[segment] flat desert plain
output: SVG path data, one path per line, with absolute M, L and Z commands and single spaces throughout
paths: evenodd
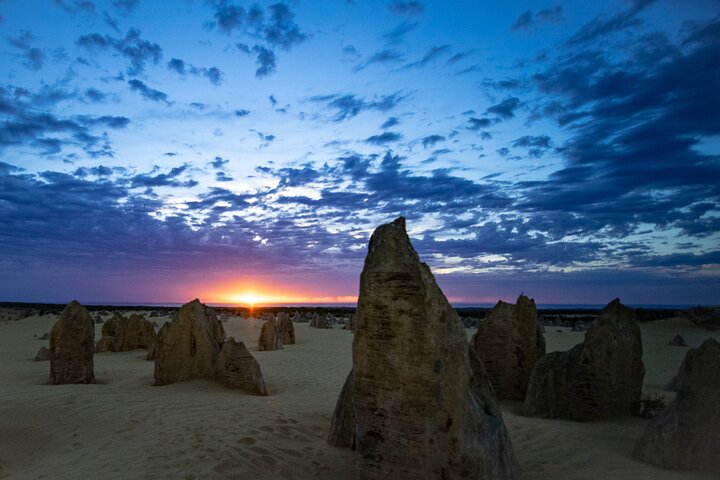
M 49 362 L 33 362 L 36 352 L 48 341 L 37 339 L 50 330 L 57 317 L 46 314 L 0 324 L 0 478 L 17 479 L 268 479 L 353 479 L 353 452 L 331 446 L 325 442 L 335 403 L 352 363 L 352 332 L 337 327 L 329 330 L 311 328 L 305 323 L 295 323 L 297 343 L 278 351 L 257 352 L 257 342 L 262 321 L 231 316 L 224 325 L 227 335 L 245 342 L 261 366 L 269 396 L 260 397 L 225 388 L 214 382 L 200 380 L 157 387 L 152 386 L 154 365 L 141 350 L 119 353 L 94 354 L 96 385 L 48 385 Z M 558 479 L 670 480 L 715 478 L 709 474 L 663 470 L 634 460 L 630 455 L 636 438 L 640 436 L 649 420 L 633 417 L 595 423 L 523 418 L 521 402 L 502 402 L 503 413 L 525 480 Z M 661 393 L 671 400 L 673 393 L 662 390 L 677 370 L 687 350 L 712 336 L 720 341 L 720 332 L 709 332 L 678 318 L 641 324 L 644 348 L 645 394 Z M 546 327 L 547 351 L 566 350 L 583 340 L 584 332 L 573 332 L 566 328 Z M 666 342 L 679 333 L 686 339 L 688 347 L 667 346 Z M 101 324 L 95 326 L 96 340 L 100 337 Z M 161 325 L 169 317 L 154 319 Z

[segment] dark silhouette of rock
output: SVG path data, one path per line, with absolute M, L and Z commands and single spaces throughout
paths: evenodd
M 642 361 L 642 350 L 641 333 L 633 310 L 622 305 L 616 298 L 598 314 L 595 321 L 586 334 L 584 342 L 565 352 L 554 352 L 541 357 L 536 364 L 531 377 L 524 407 L 526 416 L 550 418 L 566 418 L 578 421 L 592 421 L 616 416 L 634 414 L 640 403 L 645 370 Z
M 688 351 L 678 374 L 678 392 L 675 400 L 670 406 L 660 412 L 648 425 L 644 433 L 636 443 L 633 455 L 636 459 L 668 469 L 689 469 L 706 471 L 720 475 L 720 393 L 720 343 L 713 339 L 708 339 L 700 347 Z
M 357 479 L 481 478 L 518 479 L 518 469 L 511 444 L 495 396 L 479 360 L 467 343 L 465 331 L 459 318 L 436 283 L 428 266 L 421 263 L 405 231 L 405 220 L 401 217 L 390 224 L 380 226 L 372 236 L 361 279 L 353 347 L 352 401 L 356 422 Z
M 99 314 L 95 314 L 93 317 L 93 321 L 97 324 L 103 324 L 104 322 L 102 318 Z
M 266 396 L 267 392 L 261 370 L 259 365 L 255 359 L 247 349 L 243 342 L 236 342 L 232 336 L 222 347 L 217 360 L 218 372 L 218 380 L 227 387 L 240 389 L 257 395 Z
M 680 335 L 679 334 L 674 337 L 673 338 L 672 340 L 668 341 L 668 345 L 673 346 L 679 346 L 683 347 L 687 346 L 685 339 Z
M 499 399 L 524 400 L 531 373 L 537 359 L 545 354 L 544 339 L 539 342 L 538 333 L 537 311 L 534 300 L 520 294 L 516 304 L 511 304 L 500 301 L 486 316 L 484 320 L 479 326 L 471 341 L 476 352 L 482 361 L 490 381 Z
M 328 316 L 322 316 L 317 313 L 315 313 L 309 323 L 309 326 L 316 328 L 323 329 L 328 329 L 333 328 L 328 321 Z
M 47 333 L 43 334 L 42 336 L 38 337 L 38 340 L 47 340 L 49 338 L 49 334 Z
M 165 322 L 162 327 L 158 330 L 155 343 L 154 343 L 149 347 L 145 360 L 156 360 L 157 356 L 158 346 L 163 340 L 169 329 L 171 324 L 170 322 Z
M 688 319 L 694 324 L 712 331 L 720 330 L 720 307 L 703 307 L 699 306 L 688 310 L 685 314 Z
M 278 313 L 277 318 L 277 327 L 282 338 L 282 345 L 295 344 L 295 333 L 293 321 L 291 319 L 288 312 L 283 311 Z
M 155 365 L 155 385 L 164 385 L 197 378 L 215 379 L 217 371 L 217 359 L 221 346 L 225 339 L 224 330 L 213 309 L 207 307 L 196 299 L 184 305 L 178 310 L 157 345 Z
M 278 350 L 283 348 L 283 340 L 281 332 L 279 330 L 274 318 L 271 317 L 263 323 L 258 341 L 258 351 L 265 351 Z
M 136 349 L 148 349 L 154 345 L 157 337 L 153 326 L 151 322 L 145 319 L 142 315 L 134 314 L 127 318 L 117 313 L 107 322 L 103 324 L 101 339 L 97 342 L 95 352 L 117 352 L 128 351 Z
M 88 311 L 77 301 L 73 301 L 64 308 L 59 319 L 52 328 L 50 335 L 50 361 L 51 365 L 50 380 L 52 384 L 70 384 L 95 383 L 93 358 L 94 348 L 94 323 Z
M 50 352 L 48 348 L 44 346 L 39 348 L 39 350 L 34 358 L 34 361 L 49 361 L 50 359 Z
M 354 315 L 351 315 L 348 320 L 345 324 L 343 328 L 345 330 L 349 330 L 354 331 L 355 329 Z
M 335 408 L 331 422 L 330 431 L 327 442 L 333 446 L 342 447 L 355 448 L 355 442 L 356 420 L 352 397 L 353 385 L 352 370 L 347 377 Z

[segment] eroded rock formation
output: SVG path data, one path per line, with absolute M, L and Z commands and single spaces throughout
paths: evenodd
M 44 346 L 38 350 L 38 351 L 35 357 L 34 356 L 34 361 L 49 361 L 50 359 L 50 352 L 48 348 Z
M 207 307 L 196 299 L 180 308 L 162 336 L 162 340 L 157 343 L 155 366 L 155 385 L 164 385 L 186 380 L 197 378 L 215 379 L 217 371 L 217 358 L 225 336 L 224 330 L 213 309 Z
M 144 315 L 134 314 L 128 318 L 116 313 L 112 318 L 103 324 L 102 331 L 102 338 L 96 343 L 95 352 L 117 352 L 128 351 L 136 349 L 150 349 L 156 342 L 157 337 L 152 323 L 145 319 Z
M 232 336 L 228 341 L 224 343 L 218 357 L 217 363 L 218 367 L 218 380 L 227 387 L 240 389 L 250 393 L 263 396 L 267 395 L 267 391 L 259 364 L 247 349 L 243 342 L 236 342 Z
M 282 338 L 283 345 L 295 344 L 295 335 L 294 324 L 290 317 L 289 313 L 284 311 L 280 311 L 277 316 L 277 327 Z
M 481 359 L 498 398 L 520 401 L 525 399 L 528 383 L 536 360 L 545 354 L 544 341 L 538 327 L 536 306 L 534 301 L 521 293 L 515 305 L 500 301 L 486 316 L 479 326 L 471 341 L 476 352 Z
M 700 347 L 688 351 L 678 374 L 678 393 L 673 403 L 661 412 L 649 423 L 643 435 L 636 443 L 633 455 L 636 459 L 668 469 L 686 469 L 701 470 L 720 474 L 720 392 L 720 343 L 713 339 L 708 339 Z
M 258 351 L 265 351 L 278 350 L 283 348 L 283 339 L 282 334 L 279 330 L 276 322 L 272 316 L 263 323 L 258 341 Z
M 531 377 L 524 407 L 525 415 L 546 418 L 566 418 L 578 421 L 593 421 L 621 415 L 630 415 L 636 411 L 641 400 L 642 386 L 645 370 L 642 361 L 642 350 L 641 333 L 633 310 L 622 305 L 616 298 L 602 310 L 586 334 L 584 342 L 565 352 L 553 352 L 542 357 L 537 361 Z
M 55 384 L 70 384 L 95 383 L 93 358 L 94 348 L 94 322 L 88 311 L 78 301 L 73 301 L 64 308 L 59 319 L 52 328 L 50 335 L 50 362 L 51 366 L 50 381 Z
M 428 266 L 421 263 L 406 234 L 404 218 L 400 218 L 392 223 L 379 227 L 372 236 L 361 279 L 353 349 L 353 370 L 350 389 L 354 414 L 356 418 L 355 439 L 358 479 L 476 478 L 491 479 L 515 479 L 519 475 L 511 444 L 494 394 L 480 361 L 468 345 L 460 319 L 436 283 Z

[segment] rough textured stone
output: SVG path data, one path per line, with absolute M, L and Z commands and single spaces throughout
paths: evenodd
M 674 336 L 672 340 L 668 341 L 668 345 L 673 346 L 679 346 L 683 347 L 687 346 L 685 340 L 680 334 Z
M 277 327 L 279 331 L 282 338 L 283 345 L 295 344 L 295 334 L 294 325 L 288 313 L 284 311 L 278 313 L 277 320 Z
M 349 330 L 354 331 L 355 329 L 354 315 L 351 315 L 348 320 L 345 324 L 343 328 L 345 330 Z
M 356 421 L 352 397 L 353 383 L 353 374 L 351 370 L 347 377 L 335 408 L 331 422 L 330 431 L 327 442 L 333 446 L 342 447 L 355 448 L 355 441 Z
M 688 351 L 678 374 L 678 393 L 673 403 L 657 415 L 648 425 L 643 435 L 636 443 L 633 455 L 636 459 L 669 469 L 688 469 L 708 471 L 720 475 L 720 393 L 720 343 L 713 339 L 708 339 L 700 347 Z
M 48 348 L 44 346 L 38 350 L 38 351 L 35 357 L 34 356 L 34 361 L 49 361 L 50 359 L 50 352 Z
M 353 349 L 352 397 L 356 419 L 357 479 L 477 478 L 490 479 L 518 479 L 518 469 L 511 444 L 495 397 L 479 360 L 467 343 L 465 331 L 459 318 L 436 283 L 428 266 L 421 263 L 406 234 L 404 218 L 400 218 L 392 223 L 379 227 L 372 236 L 361 279 Z
M 524 407 L 526 416 L 550 418 L 567 418 L 578 421 L 590 421 L 631 414 L 637 411 L 641 397 L 643 380 L 645 371 L 642 361 L 642 350 L 641 333 L 633 310 L 622 305 L 616 298 L 602 310 L 586 334 L 584 342 L 565 352 L 554 352 L 541 357 L 536 364 L 531 377 Z
M 328 329 L 332 328 L 328 320 L 327 316 L 322 316 L 317 313 L 315 313 L 309 323 L 309 326 L 316 328 L 323 329 Z
M 481 359 L 498 398 L 520 401 L 524 400 L 531 373 L 537 359 L 545 354 L 544 341 L 540 342 L 538 336 L 537 312 L 534 300 L 520 294 L 516 304 L 511 304 L 500 301 L 486 316 L 474 335 L 471 342 L 476 352 Z
M 240 389 L 257 395 L 266 396 L 267 392 L 261 370 L 259 365 L 255 359 L 250 353 L 243 342 L 236 342 L 232 336 L 222 347 L 217 360 L 218 372 L 218 380 L 227 387 Z
M 171 324 L 170 322 L 165 322 L 162 327 L 158 331 L 156 337 L 156 341 L 148 349 L 147 354 L 145 358 L 147 360 L 156 360 L 157 356 L 158 346 L 163 340 Z
M 128 351 L 136 349 L 147 349 L 153 346 L 156 342 L 157 336 L 151 322 L 145 319 L 142 315 L 134 314 L 127 318 L 118 314 L 102 325 L 102 338 L 96 343 L 95 352 L 117 352 Z
M 55 384 L 95 383 L 93 358 L 94 348 L 94 322 L 88 311 L 77 301 L 73 301 L 64 308 L 59 319 L 52 328 L 50 335 L 50 360 L 51 366 L 50 381 Z
M 272 318 L 268 318 L 262 326 L 260 335 L 258 341 L 258 351 L 265 351 L 278 350 L 283 348 L 283 338 L 281 333 L 279 330 L 276 321 Z
M 205 306 L 197 299 L 184 305 L 177 311 L 162 338 L 157 344 L 155 367 L 155 385 L 164 385 L 196 378 L 215 379 L 217 370 L 217 359 L 221 346 L 225 339 L 225 335 L 222 325 L 218 320 L 214 310 Z

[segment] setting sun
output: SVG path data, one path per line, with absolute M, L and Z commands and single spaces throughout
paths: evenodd
M 232 301 L 240 304 L 244 304 L 252 306 L 258 303 L 265 302 L 268 300 L 265 297 L 251 292 L 242 293 L 232 296 Z

